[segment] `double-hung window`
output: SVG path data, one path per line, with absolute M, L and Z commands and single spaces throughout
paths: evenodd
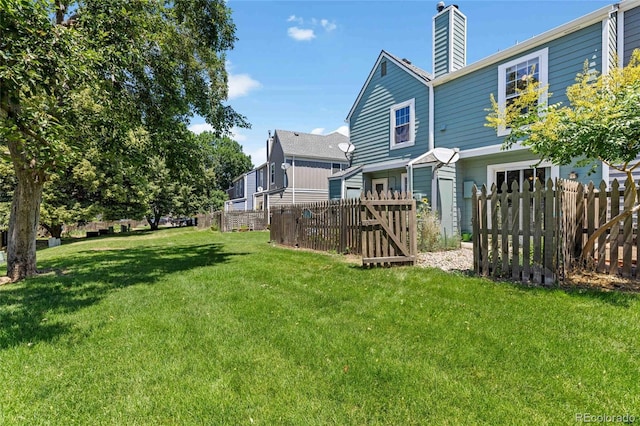
M 400 148 L 414 145 L 415 141 L 415 99 L 411 99 L 411 100 L 401 103 L 392 106 L 390 110 L 390 149 Z
M 271 163 L 270 166 L 270 184 L 275 184 L 275 163 Z
M 518 97 L 521 90 L 525 89 L 527 84 L 535 82 L 540 83 L 540 87 L 548 84 L 548 47 L 498 66 L 498 104 L 501 109 L 512 103 Z M 498 136 L 503 136 L 509 134 L 510 128 L 498 128 Z M 541 102 L 546 102 L 546 99 L 540 99 Z

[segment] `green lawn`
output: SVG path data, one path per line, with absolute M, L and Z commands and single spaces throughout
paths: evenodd
M 575 424 L 577 412 L 593 415 L 633 415 L 640 421 L 640 303 L 637 295 L 534 289 L 425 269 L 408 267 L 364 269 L 337 256 L 272 247 L 265 232 L 223 234 L 182 228 L 78 241 L 39 252 L 39 267 L 52 272 L 23 283 L 0 287 L 0 424 L 289 424 L 293 425 L 328 424 Z

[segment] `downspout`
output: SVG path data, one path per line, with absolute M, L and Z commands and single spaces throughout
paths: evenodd
M 428 85 L 429 93 L 429 115 L 428 122 L 429 129 L 428 150 L 432 150 L 435 148 L 434 133 L 435 118 L 434 103 L 435 105 L 433 83 L 429 81 Z
M 435 134 L 434 130 L 435 122 L 435 106 L 434 91 L 433 82 L 428 83 L 429 93 L 429 139 L 428 143 L 429 147 L 429 150 L 433 150 L 435 147 Z M 431 207 L 434 211 L 437 207 L 437 169 L 432 174 L 432 186 Z
M 295 173 L 295 156 L 293 156 L 292 159 L 292 202 L 295 206 Z

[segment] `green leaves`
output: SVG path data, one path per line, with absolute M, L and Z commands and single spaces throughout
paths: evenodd
M 577 76 L 576 83 L 567 88 L 568 106 L 555 105 L 547 106 L 539 101 L 547 89 L 531 83 L 511 105 L 501 109 L 493 98 L 486 125 L 493 128 L 510 127 L 512 132 L 504 139 L 504 147 L 520 141 L 543 159 L 549 160 L 556 164 L 570 164 L 574 162 L 583 166 L 601 161 L 622 171 L 637 167 L 634 162 L 640 151 L 640 51 L 635 51 L 627 67 L 613 69 L 606 75 L 599 75 L 585 65 L 584 71 Z

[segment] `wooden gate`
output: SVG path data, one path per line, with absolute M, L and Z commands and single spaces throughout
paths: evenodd
M 397 192 L 393 196 L 390 192 L 378 194 L 369 192 L 366 197 L 361 197 L 362 260 L 363 266 L 380 266 L 400 263 L 407 264 L 415 264 L 417 251 L 416 204 L 415 200 Z

